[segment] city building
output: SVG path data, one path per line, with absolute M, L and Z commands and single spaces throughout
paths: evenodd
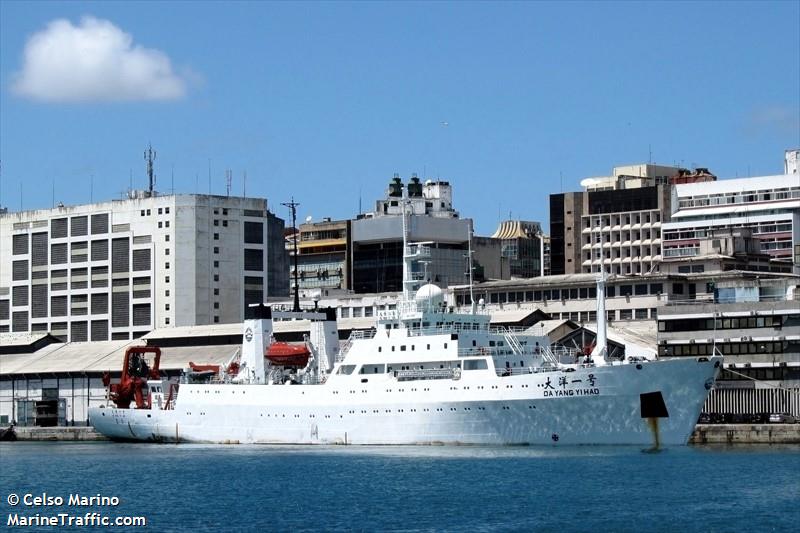
M 793 248 L 800 243 L 800 178 L 795 174 L 781 175 L 721 180 L 709 183 L 691 183 L 675 185 L 672 190 L 672 212 L 669 221 L 662 225 L 663 253 L 665 257 L 688 257 L 700 254 L 700 241 L 716 230 L 747 228 L 759 242 L 761 251 L 778 260 L 793 263 Z
M 614 167 L 612 176 L 583 179 L 581 183 L 585 191 L 554 194 L 550 196 L 551 273 L 555 275 L 606 271 L 610 274 L 623 275 L 639 275 L 658 271 L 661 258 L 661 224 L 668 221 L 672 212 L 670 205 L 672 184 L 712 181 L 716 179 L 707 169 L 699 168 L 692 172 L 682 168 L 649 164 Z
M 468 276 L 467 259 L 469 238 L 471 231 L 471 219 L 460 219 L 452 204 L 452 188 L 448 182 L 427 180 L 424 184 L 414 175 L 405 186 L 396 174 L 388 188 L 386 198 L 378 201 L 374 212 L 362 215 L 351 222 L 351 288 L 357 293 L 372 293 L 402 291 L 402 275 L 403 187 L 407 187 L 406 228 L 409 242 L 425 242 L 429 251 L 429 257 L 417 262 L 411 275 L 420 282 L 429 281 L 443 287 L 467 282 Z
M 308 222 L 299 226 L 298 256 L 299 278 L 299 287 L 302 292 L 317 289 L 351 289 L 349 252 L 351 248 L 351 220 L 341 220 L 333 221 L 328 217 L 319 222 Z M 289 245 L 293 248 L 293 238 Z M 292 269 L 291 276 L 295 275 Z
M 492 238 L 501 241 L 501 255 L 508 261 L 509 273 L 509 278 L 528 278 L 543 275 L 544 235 L 539 222 L 515 220 L 502 221 Z
M 0 216 L 0 333 L 49 333 L 60 341 L 104 341 L 137 338 L 158 327 L 241 322 L 249 303 L 259 303 L 269 296 L 288 295 L 288 262 L 283 247 L 283 221 L 268 212 L 265 199 L 199 195 L 152 195 L 146 192 L 133 192 L 128 199 L 49 209 L 5 213 Z
M 747 413 L 790 413 L 800 416 L 800 276 L 766 276 L 756 273 L 717 273 L 707 284 L 706 295 L 693 299 L 670 301 L 658 311 L 658 350 L 661 357 L 707 356 L 717 351 L 725 356 L 724 368 L 703 411 L 707 413 L 742 414 Z

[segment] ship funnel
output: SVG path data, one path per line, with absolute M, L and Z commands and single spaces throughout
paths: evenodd
M 265 353 L 272 336 L 272 309 L 264 304 L 257 304 L 249 306 L 254 318 L 245 320 L 243 324 L 243 334 L 240 370 L 236 380 L 240 382 L 253 383 L 266 383 Z

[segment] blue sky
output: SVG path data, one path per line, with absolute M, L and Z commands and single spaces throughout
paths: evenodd
M 225 193 L 224 169 L 234 171 L 233 193 L 242 193 L 242 173 L 247 172 L 247 194 L 267 197 L 278 214 L 286 219 L 288 211 L 278 204 L 296 196 L 300 217 L 351 217 L 357 212 L 360 193 L 365 211 L 381 196 L 394 172 L 449 180 L 454 186 L 455 204 L 464 216 L 474 217 L 478 234 L 491 234 L 502 217 L 548 221 L 548 193 L 578 189 L 581 178 L 607 174 L 616 165 L 652 161 L 708 167 L 721 178 L 781 173 L 784 149 L 800 147 L 800 2 L 622 3 L 401 3 L 25 2 L 1 1 L 0 6 L 0 157 L 2 161 L 1 203 L 13 209 L 27 209 L 49 207 L 53 199 L 69 204 L 116 197 L 129 186 L 131 172 L 136 187 L 145 186 L 143 151 L 149 141 L 157 151 L 158 189 L 174 189 L 178 192 L 207 192 L 210 159 L 213 193 Z M 26 41 L 59 18 L 77 27 L 85 15 L 107 22 L 131 37 L 134 45 L 157 50 L 170 59 L 169 77 L 181 87 L 143 100 L 121 97 L 126 89 L 117 85 L 102 97 L 60 101 L 58 92 L 79 79 L 50 82 L 48 71 L 31 78 L 51 100 L 18 90 L 26 63 Z

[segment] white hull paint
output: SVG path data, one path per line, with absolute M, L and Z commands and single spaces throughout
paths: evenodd
M 574 371 L 558 371 L 498 376 L 491 370 L 464 371 L 461 378 L 400 381 L 388 374 L 379 377 L 363 376 L 368 381 L 332 379 L 321 385 L 207 384 L 181 384 L 174 410 L 101 408 L 90 409 L 91 424 L 101 433 L 116 440 L 216 443 L 403 445 L 437 444 L 560 445 L 608 444 L 655 446 L 686 444 L 721 363 L 721 356 L 578 368 Z M 641 394 L 660 392 L 669 416 L 655 419 L 642 418 Z

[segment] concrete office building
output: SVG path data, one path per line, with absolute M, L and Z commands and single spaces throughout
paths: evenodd
M 135 339 L 158 327 L 197 325 L 243 321 L 247 304 L 263 301 L 268 295 L 288 295 L 288 262 L 283 251 L 282 220 L 268 212 L 265 199 L 198 195 L 173 195 L 153 196 L 140 191 L 125 200 L 0 214 L 0 333 L 48 333 L 63 341 L 99 341 Z
M 407 188 L 408 203 L 407 212 L 407 229 L 409 242 L 428 242 L 430 256 L 416 263 L 412 276 L 421 282 L 430 281 L 442 287 L 465 282 L 468 278 L 467 253 L 471 224 L 470 219 L 460 219 L 452 204 L 452 189 L 449 183 L 444 181 L 427 181 L 423 183 L 414 175 L 405 186 L 396 174 L 388 188 L 386 198 L 378 201 L 374 212 L 363 215 L 351 222 L 351 259 L 352 289 L 357 293 L 375 293 L 400 291 L 402 287 L 402 271 L 403 187 Z
M 788 275 L 784 277 L 742 272 L 718 273 L 707 284 L 706 294 L 699 298 L 671 301 L 658 311 L 658 350 L 661 357 L 687 357 L 707 356 L 717 351 L 725 356 L 724 367 L 703 411 L 731 415 L 763 413 L 789 413 L 800 417 L 800 277 Z
M 793 259 L 793 247 L 800 244 L 800 178 L 794 174 L 720 180 L 712 183 L 678 184 L 672 190 L 672 211 L 669 222 L 662 225 L 663 255 L 671 257 L 690 257 L 700 253 L 700 240 L 717 230 L 748 229 L 759 242 L 761 251 L 776 259 L 791 263 Z
M 581 273 L 595 273 L 605 270 L 608 274 L 625 275 L 639 275 L 658 271 L 661 258 L 661 225 L 670 218 L 670 187 L 676 183 L 705 182 L 717 179 L 704 168 L 693 172 L 676 167 L 648 164 L 614 167 L 612 176 L 583 179 L 581 183 L 585 191 L 550 195 L 551 274 L 555 275 Z

